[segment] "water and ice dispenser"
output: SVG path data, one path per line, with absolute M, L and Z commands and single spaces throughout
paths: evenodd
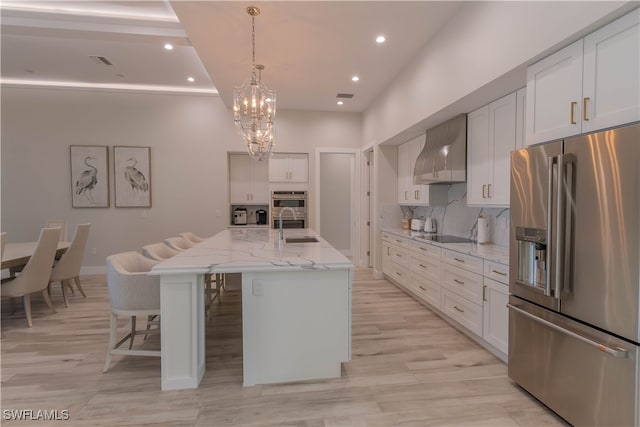
M 545 288 L 546 284 L 546 255 L 547 251 L 546 230 L 532 228 L 516 227 L 516 237 L 518 257 L 517 281 L 525 285 L 541 288 Z

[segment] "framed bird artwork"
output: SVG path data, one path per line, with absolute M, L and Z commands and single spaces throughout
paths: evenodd
M 108 146 L 98 146 L 70 145 L 70 159 L 72 202 L 72 208 L 107 208 L 110 206 L 109 183 L 108 150 Z
M 136 207 L 151 208 L 151 178 L 150 155 L 150 147 L 128 146 L 114 146 L 114 173 L 115 195 L 115 208 Z

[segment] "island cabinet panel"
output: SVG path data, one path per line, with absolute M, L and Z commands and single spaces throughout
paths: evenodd
M 173 345 L 163 347 L 161 361 L 161 390 L 170 390 L 190 388 L 197 388 L 205 372 L 204 325 L 204 274 L 185 274 L 161 276 L 160 286 L 161 304 L 161 342 L 172 342 Z M 189 307 L 184 311 L 175 311 L 172 307 Z
M 314 270 L 243 273 L 242 287 L 244 375 L 244 386 L 300 380 L 341 377 L 341 363 L 350 360 L 351 324 L 350 312 L 351 300 L 351 269 L 335 270 Z

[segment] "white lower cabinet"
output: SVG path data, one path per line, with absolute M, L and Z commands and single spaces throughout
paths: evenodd
M 411 290 L 417 297 L 434 307 L 440 310 L 441 292 L 441 248 L 433 245 L 412 241 L 410 243 L 410 252 Z
M 509 278 L 508 273 L 509 267 L 506 265 L 486 260 L 484 262 L 483 309 L 483 339 L 506 355 L 508 352 L 508 328 L 509 326 L 507 305 L 509 292 L 508 286 Z
M 508 299 L 509 265 L 452 250 L 428 243 L 422 243 L 407 237 L 402 237 L 392 233 L 382 232 L 382 270 L 384 275 L 419 300 L 467 330 L 478 336 L 479 342 L 505 361 L 508 350 L 508 310 L 506 306 Z
M 508 285 L 502 284 L 490 279 L 484 278 L 483 324 L 482 333 L 483 339 L 505 354 L 508 352 L 508 326 L 509 326 L 507 305 L 508 301 Z
M 482 306 L 471 302 L 465 298 L 444 288 L 441 292 L 441 308 L 444 313 L 457 322 L 478 336 L 482 336 L 482 323 L 483 319 Z

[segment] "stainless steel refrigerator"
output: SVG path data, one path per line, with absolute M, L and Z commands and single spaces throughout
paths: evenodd
M 534 146 L 513 152 L 511 156 L 511 204 L 508 374 L 511 379 L 573 425 L 635 426 L 639 424 L 638 405 L 640 386 L 639 367 L 640 231 L 640 123 Z

